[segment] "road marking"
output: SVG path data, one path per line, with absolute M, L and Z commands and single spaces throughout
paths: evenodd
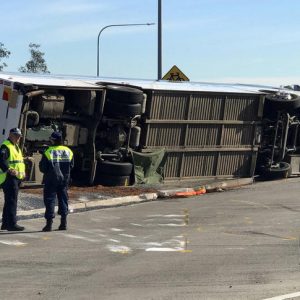
M 24 243 L 17 240 L 12 241 L 6 240 L 0 240 L 0 243 L 7 245 L 14 246 L 24 246 L 28 244 L 26 243 Z
M 197 229 L 197 231 L 202 232 L 204 231 L 203 227 L 199 226 Z
M 183 217 L 186 215 L 182 214 L 177 214 L 163 215 L 158 214 L 156 215 L 148 215 L 148 217 L 160 217 L 171 218 L 176 217 L 174 218 L 179 217 Z
M 105 230 L 103 229 L 96 228 L 94 229 L 90 229 L 87 231 L 92 232 L 105 232 Z
M 87 230 L 79 229 L 78 231 L 85 233 L 92 234 L 93 232 L 93 230 Z
M 156 247 L 162 246 L 162 244 L 157 242 L 147 242 L 149 243 L 145 243 L 144 245 L 151 246 L 158 246 Z
M 120 243 L 120 241 L 118 240 L 112 239 L 108 239 L 108 241 L 115 242 L 116 243 Z
M 156 224 L 159 226 L 164 226 L 175 227 L 179 227 L 186 226 L 186 224 L 185 223 L 179 224 L 170 223 L 168 224 Z
M 103 234 L 97 234 L 97 236 L 103 237 L 107 237 L 107 235 Z
M 127 254 L 131 252 L 132 251 L 131 248 L 130 248 L 126 246 L 120 246 L 112 245 L 108 245 L 107 248 L 112 252 L 124 254 Z
M 231 250 L 245 250 L 245 248 L 239 247 L 228 247 L 224 249 Z
M 83 236 L 77 235 L 68 234 L 64 234 L 64 236 L 75 239 L 80 239 L 85 241 L 94 242 L 98 242 L 98 240 L 92 239 L 87 238 Z
M 111 231 L 120 232 L 121 231 L 125 231 L 123 229 L 115 228 L 111 228 Z
M 248 224 L 253 224 L 253 221 L 247 220 L 245 220 L 245 223 Z
M 270 298 L 262 299 L 265 300 L 280 300 L 289 299 L 300 296 L 300 292 L 296 292 L 294 293 L 289 294 L 278 296 L 277 296 Z
M 20 233 L 22 234 L 18 234 L 18 236 L 27 237 L 27 238 L 40 239 L 40 235 L 32 234 L 24 233 Z
M 127 234 L 121 234 L 123 233 L 119 234 L 121 236 L 133 238 L 137 237 L 136 236 Z
M 181 219 L 177 218 L 169 218 L 168 221 L 172 222 L 170 221 L 175 222 L 181 222 L 182 221 L 182 217 Z
M 150 252 L 150 251 L 155 252 L 173 252 L 186 251 L 182 248 L 165 248 L 151 247 L 153 248 L 149 248 L 145 249 L 145 251 Z
M 296 240 L 299 238 L 291 236 L 286 236 L 288 237 L 284 237 L 281 239 L 288 240 Z
M 249 201 L 235 200 L 229 200 L 232 202 L 244 203 L 250 205 L 256 206 L 258 207 L 262 207 L 268 209 L 270 209 L 270 207 L 262 204 L 260 203 L 253 202 Z
M 182 246 L 186 245 L 188 243 L 187 238 L 184 238 L 184 240 L 171 239 L 166 241 L 162 243 L 163 245 L 166 244 L 174 244 Z

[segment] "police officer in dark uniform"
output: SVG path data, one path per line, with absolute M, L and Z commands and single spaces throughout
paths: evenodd
M 64 146 L 61 133 L 56 131 L 51 134 L 50 139 L 52 145 L 47 148 L 43 155 L 39 165 L 41 173 L 44 173 L 44 195 L 45 213 L 46 225 L 42 230 L 46 232 L 52 230 L 53 219 L 55 216 L 55 201 L 57 196 L 58 202 L 58 213 L 61 217 L 61 222 L 58 229 L 61 230 L 67 230 L 68 198 L 68 194 L 67 192 L 70 179 L 70 172 L 74 165 L 73 152 L 68 147 Z
M 2 221 L 1 230 L 16 231 L 23 231 L 25 227 L 17 225 L 17 216 L 16 218 L 18 196 L 20 183 L 25 177 L 25 166 L 23 158 L 22 152 L 18 145 L 22 134 L 20 128 L 14 128 L 10 130 L 8 139 L 3 142 L 0 147 L 0 185 L 2 186 L 4 194 L 4 204 L 2 216 Z

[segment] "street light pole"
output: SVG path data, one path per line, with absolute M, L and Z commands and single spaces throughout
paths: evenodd
M 146 26 L 153 25 L 156 23 L 131 23 L 127 24 L 113 24 L 105 26 L 100 30 L 98 34 L 97 45 L 97 76 L 99 76 L 99 46 L 100 36 L 103 31 L 107 28 L 112 27 L 116 27 L 133 26 Z
M 158 0 L 158 57 L 157 55 L 158 61 L 158 69 L 157 67 L 158 72 L 157 79 L 158 80 L 162 79 L 162 1 L 160 0 Z

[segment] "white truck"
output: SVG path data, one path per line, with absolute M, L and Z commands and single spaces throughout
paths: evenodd
M 255 172 L 285 174 L 289 170 L 291 161 L 287 162 L 287 156 L 293 154 L 294 162 L 298 149 L 298 107 L 300 107 L 299 92 L 284 89 L 256 86 L 221 84 L 193 83 L 97 78 L 93 77 L 77 77 L 0 73 L 0 143 L 7 137 L 10 128 L 20 127 L 23 133 L 21 144 L 26 160 L 26 182 L 42 183 L 42 177 L 38 167 L 42 152 L 49 143 L 49 137 L 53 130 L 63 131 L 64 144 L 72 148 L 75 160 L 75 166 L 71 177 L 76 184 L 126 185 L 142 182 L 147 183 L 149 178 L 158 178 L 166 180 L 187 180 L 203 178 L 238 177 L 252 177 Z M 160 155 L 156 155 L 162 148 L 165 153 L 164 158 Z

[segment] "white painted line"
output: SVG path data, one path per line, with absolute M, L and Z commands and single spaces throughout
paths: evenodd
M 145 243 L 145 245 L 150 246 L 155 246 L 159 247 L 163 245 L 162 244 L 157 242 L 147 242 L 149 243 Z
M 135 223 L 131 223 L 129 224 L 135 226 L 140 227 L 145 227 L 143 225 Z
M 39 239 L 42 237 L 40 235 L 25 233 L 23 234 L 18 234 L 18 236 L 27 237 L 28 238 Z M 26 228 L 27 230 L 27 227 Z
M 115 242 L 116 243 L 120 243 L 120 241 L 118 240 L 112 239 L 108 239 L 108 241 Z
M 277 296 L 270 298 L 262 299 L 265 300 L 280 300 L 289 299 L 300 296 L 300 292 L 296 292 L 294 293 L 289 294 L 278 296 Z
M 123 229 L 115 228 L 111 228 L 111 231 L 120 232 L 121 231 L 125 231 Z
M 28 243 L 24 243 L 17 240 L 12 241 L 6 240 L 0 240 L 0 243 L 7 245 L 14 246 L 23 246 L 27 244 Z
M 175 222 L 182 222 L 182 219 L 175 218 L 171 218 L 167 220 L 169 221 L 172 222 L 170 221 Z
M 175 224 L 171 223 L 169 224 L 159 224 L 157 225 L 162 226 L 177 227 L 181 227 L 186 225 L 184 223 L 180 224 Z
M 64 236 L 75 239 L 79 239 L 90 242 L 98 242 L 98 240 L 86 238 L 86 237 L 78 235 L 67 234 L 63 234 Z
M 97 234 L 98 236 L 103 237 L 107 237 L 107 235 L 103 234 Z
M 107 248 L 112 252 L 121 253 L 125 254 L 130 252 L 132 251 L 129 247 L 125 246 L 124 246 L 108 245 Z
M 178 245 L 178 244 L 182 246 L 186 245 L 185 244 L 185 242 L 181 240 L 172 239 L 167 241 L 166 241 L 162 243 L 163 245 L 170 244 L 174 244 Z
M 157 252 L 172 252 L 185 250 L 182 248 L 160 248 L 152 247 L 154 248 L 149 248 L 144 251 L 150 252 L 148 251 Z
M 92 234 L 94 234 L 93 230 L 87 230 L 79 229 L 77 230 L 83 233 Z
M 133 238 L 137 237 L 136 236 L 127 234 L 118 234 L 121 236 Z
M 260 203 L 248 201 L 236 200 L 229 200 L 232 202 L 243 203 L 254 206 L 258 207 L 267 208 L 265 209 L 270 209 L 270 207 L 262 204 Z
M 165 215 L 161 214 L 157 214 L 155 215 L 149 215 L 147 216 L 151 218 L 156 217 L 160 217 L 171 218 L 176 217 L 174 218 L 179 217 L 183 217 L 186 215 L 173 214 Z
M 224 249 L 231 250 L 245 250 L 245 248 L 239 247 L 227 247 Z
M 97 228 L 93 229 L 89 229 L 90 232 L 105 232 L 105 230 Z

